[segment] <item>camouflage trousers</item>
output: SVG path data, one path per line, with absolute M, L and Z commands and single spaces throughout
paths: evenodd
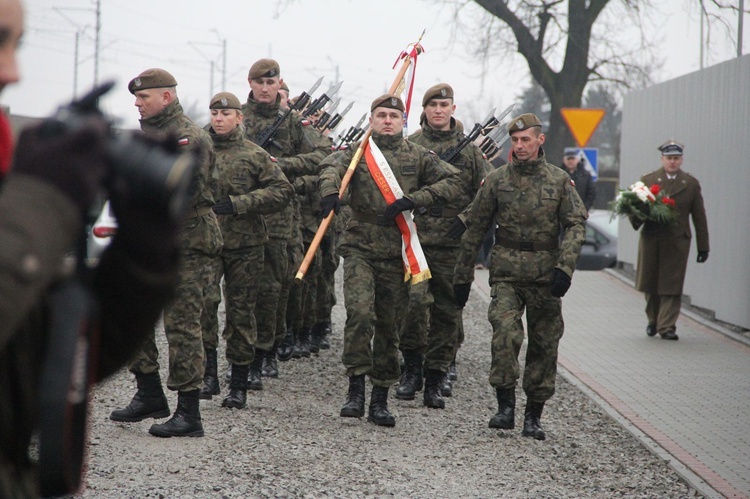
M 201 388 L 204 372 L 204 350 L 202 338 L 201 323 L 202 314 L 208 300 L 208 291 L 211 287 L 216 256 L 193 250 L 183 250 L 178 276 L 178 281 L 173 302 L 164 310 L 164 327 L 169 349 L 169 374 L 166 385 L 170 390 L 183 391 L 190 391 Z M 134 355 L 129 364 L 129 370 L 135 374 L 150 374 L 159 372 L 158 352 L 154 333 L 147 337 L 139 351 Z
M 304 256 L 304 244 L 301 239 L 288 244 L 287 248 L 288 262 L 288 274 L 282 288 L 282 293 L 280 304 L 279 320 L 277 324 L 277 338 L 282 338 L 288 327 L 298 329 L 302 327 L 303 317 L 302 313 L 303 299 L 303 286 L 307 278 L 303 279 L 302 283 L 296 283 L 295 277 Z
M 248 365 L 254 358 L 257 333 L 255 310 L 258 293 L 258 281 L 263 272 L 264 252 L 263 244 L 236 249 L 224 249 L 220 255 L 215 271 L 213 288 L 217 291 L 209 293 L 210 298 L 204 317 L 203 342 L 206 349 L 218 349 L 218 309 L 221 297 L 219 290 L 221 277 L 224 276 L 224 295 L 226 318 L 223 336 L 226 342 L 226 358 L 229 363 L 239 365 Z
M 317 283 L 315 314 L 317 323 L 330 320 L 333 307 L 336 303 L 335 288 L 335 273 L 338 268 L 340 258 L 336 246 L 335 234 L 331 233 L 328 237 L 330 237 L 328 244 L 321 244 L 321 270 Z
M 536 402 L 544 402 L 552 397 L 555 391 L 555 380 L 557 368 L 558 344 L 563 334 L 564 328 L 560 298 L 552 297 L 548 284 L 522 284 L 502 282 L 492 286 L 488 317 L 493 329 L 491 349 L 492 358 L 489 380 L 492 386 L 498 388 L 513 388 L 520 374 L 518 358 L 524 338 L 522 318 L 525 309 L 528 328 L 528 341 L 523 380 L 523 389 L 529 399 Z
M 285 239 L 269 238 L 264 245 L 264 260 L 263 269 L 258 284 L 258 293 L 256 303 L 257 338 L 255 345 L 258 350 L 270 350 L 274 344 L 277 330 L 278 312 L 281 307 L 280 299 L 283 285 L 288 279 L 287 241 Z
M 401 259 L 374 260 L 355 254 L 348 254 L 344 260 L 344 291 L 345 307 L 347 315 L 345 327 L 342 361 L 346 369 L 346 375 L 350 377 L 368 373 L 374 386 L 389 387 L 400 379 L 400 368 L 398 355 L 399 337 L 404 315 L 408 306 L 409 284 L 404 281 L 403 264 Z
M 402 352 L 408 351 L 425 354 L 424 368 L 447 372 L 457 350 L 459 326 L 462 322 L 462 309 L 457 305 L 453 291 L 453 276 L 459 248 L 440 248 L 432 246 L 423 248 L 432 277 L 428 282 L 424 292 L 430 296 L 426 299 L 412 293 L 410 298 L 409 309 L 400 338 L 400 348 Z
M 319 246 L 315 252 L 314 257 L 301 283 L 295 283 L 293 287 L 298 293 L 294 294 L 295 298 L 299 299 L 301 312 L 297 320 L 293 321 L 295 326 L 305 329 L 309 329 L 317 323 L 317 294 L 322 273 L 322 251 Z M 311 241 L 305 240 L 304 247 L 309 248 Z M 291 300 L 292 294 L 289 295 Z

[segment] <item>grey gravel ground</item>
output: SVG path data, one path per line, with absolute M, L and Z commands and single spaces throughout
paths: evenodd
M 557 393 L 547 405 L 542 421 L 547 433 L 546 442 L 520 437 L 524 393 L 519 389 L 515 431 L 490 430 L 486 424 L 496 409 L 493 390 L 488 384 L 490 326 L 486 319 L 486 306 L 474 292 L 464 314 L 467 339 L 459 354 L 459 379 L 444 411 L 424 408 L 420 394 L 414 402 L 394 400 L 392 389 L 389 407 L 398 420 L 394 429 L 377 427 L 363 420 L 338 417 L 348 387 L 340 362 L 344 313 L 341 303 L 334 308 L 332 349 L 308 359 L 280 363 L 281 378 L 265 381 L 263 392 L 250 392 L 247 409 L 230 410 L 219 407 L 227 386 L 222 379 L 222 396 L 200 403 L 206 437 L 161 439 L 148 435 L 153 420 L 129 424 L 111 422 L 108 417 L 112 409 L 126 405 L 136 390 L 132 375 L 123 371 L 97 388 L 92 406 L 88 467 L 80 497 L 415 497 L 556 497 L 631 497 L 635 498 L 700 497 L 663 461 L 653 455 L 576 388 L 558 376 Z M 166 344 L 160 332 L 162 357 L 166 359 Z M 168 393 L 172 410 L 176 404 L 176 394 Z M 166 380 L 166 365 L 162 366 L 162 380 Z

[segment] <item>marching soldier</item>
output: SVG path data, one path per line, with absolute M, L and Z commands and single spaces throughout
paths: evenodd
M 400 327 L 409 299 L 409 283 L 405 280 L 404 269 L 408 267 L 407 277 L 416 285 L 422 285 L 429 275 L 413 224 L 411 209 L 438 204 L 444 205 L 460 196 L 461 190 L 457 170 L 426 149 L 403 138 L 404 105 L 400 98 L 386 93 L 372 102 L 370 119 L 372 134 L 364 155 L 356 167 L 347 194 L 350 198 L 351 218 L 344 232 L 340 247 L 344 262 L 344 290 L 347 316 L 342 359 L 350 382 L 347 399 L 339 414 L 343 417 L 360 417 L 364 416 L 365 388 L 365 375 L 369 374 L 372 386 L 368 420 L 378 425 L 395 426 L 395 418 L 387 409 L 388 388 L 399 379 L 398 343 Z M 354 148 L 331 154 L 322 164 L 319 184 L 323 218 L 338 208 L 340 183 L 355 152 Z
M 463 307 L 468 299 L 477 251 L 488 229 L 497 223 L 490 270 L 491 300 L 488 315 L 493 328 L 491 369 L 489 381 L 496 391 L 498 411 L 489 421 L 490 428 L 512 429 L 515 425 L 515 386 L 519 375 L 518 357 L 524 338 L 522 318 L 525 308 L 528 322 L 528 343 L 523 385 L 527 398 L 522 435 L 541 440 L 546 439 L 540 421 L 545 402 L 554 395 L 558 345 L 564 329 L 560 298 L 567 292 L 585 234 L 586 211 L 567 173 L 546 162 L 542 146 L 545 140 L 540 120 L 534 114 L 522 114 L 511 121 L 508 130 L 512 143 L 512 161 L 489 173 L 470 209 L 467 231 L 463 237 L 454 279 L 454 292 L 459 305 Z M 559 238 L 561 226 L 565 231 L 561 242 Z
M 201 317 L 208 300 L 204 292 L 212 285 L 211 269 L 223 243 L 218 221 L 211 208 L 215 202 L 212 181 L 214 177 L 214 153 L 210 137 L 184 114 L 176 93 L 177 82 L 171 74 L 162 69 L 155 68 L 146 70 L 129 82 L 128 89 L 136 97 L 135 104 L 140 114 L 141 129 L 148 135 L 158 136 L 177 134 L 179 144 L 200 154 L 200 164 L 196 169 L 191 191 L 191 208 L 183 224 L 181 235 L 181 257 L 179 281 L 173 303 L 164 311 L 164 327 L 169 346 L 169 373 L 167 387 L 178 392 L 178 402 L 173 417 L 163 424 L 154 424 L 148 432 L 158 437 L 184 436 L 203 436 L 204 432 L 199 411 L 199 394 L 204 374 L 204 351 L 202 342 Z M 164 418 L 170 413 L 159 375 L 158 351 L 153 332 L 129 364 L 129 370 L 136 375 L 138 390 L 129 405 L 111 412 L 110 419 L 115 421 L 136 422 L 148 418 Z
M 211 122 L 210 133 L 216 153 L 215 167 L 217 176 L 216 203 L 212 208 L 218 217 L 224 241 L 219 260 L 219 270 L 215 278 L 216 286 L 224 275 L 226 320 L 224 335 L 226 342 L 226 358 L 232 367 L 229 393 L 222 402 L 222 407 L 245 408 L 249 365 L 254 360 L 257 335 L 254 311 L 258 292 L 258 282 L 263 269 L 264 244 L 268 239 L 262 215 L 282 209 L 288 204 L 292 194 L 292 187 L 271 156 L 260 147 L 246 139 L 242 123 L 243 118 L 239 98 L 228 92 L 221 92 L 213 97 L 210 102 Z M 219 393 L 217 357 L 218 334 L 206 335 L 204 330 L 204 343 L 206 355 L 206 371 L 200 397 L 207 399 Z M 213 302 L 210 315 L 216 322 L 219 301 Z M 218 332 L 218 325 L 210 331 Z
M 448 395 L 451 386 L 446 377 L 455 359 L 462 322 L 462 309 L 456 303 L 452 287 L 461 234 L 465 229 L 465 210 L 474 198 L 489 167 L 480 149 L 472 142 L 450 163 L 461 171 L 462 195 L 447 204 L 435 204 L 415 219 L 419 236 L 432 276 L 428 283 L 431 300 L 412 300 L 400 341 L 400 348 L 404 358 L 405 368 L 396 392 L 396 399 L 413 400 L 416 392 L 422 389 L 423 358 L 425 373 L 424 405 L 435 408 L 445 408 L 444 394 Z M 453 100 L 454 94 L 452 87 L 444 82 L 427 89 L 422 101 L 424 111 L 420 129 L 408 139 L 440 155 L 463 140 L 463 136 L 453 116 L 456 107 Z

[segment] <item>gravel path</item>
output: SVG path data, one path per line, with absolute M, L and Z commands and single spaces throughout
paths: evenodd
M 497 409 L 493 390 L 488 384 L 490 326 L 486 319 L 486 305 L 474 292 L 464 314 L 467 338 L 459 354 L 459 379 L 444 411 L 424 408 L 420 393 L 415 401 L 398 401 L 391 396 L 388 406 L 397 419 L 395 428 L 380 428 L 362 419 L 339 418 L 338 412 L 345 399 L 347 384 L 340 362 L 344 313 L 341 303 L 334 308 L 332 349 L 308 359 L 280 363 L 281 378 L 264 381 L 264 391 L 248 393 L 248 408 L 237 411 L 219 407 L 227 385 L 222 379 L 222 395 L 200 403 L 206 437 L 158 439 L 146 432 L 154 420 L 128 424 L 111 422 L 108 417 L 112 409 L 126 405 L 136 390 L 134 380 L 125 370 L 97 388 L 92 406 L 88 467 L 80 497 L 218 497 L 553 497 L 557 498 L 608 497 L 700 497 L 665 462 L 656 457 L 573 386 L 558 375 L 556 396 L 546 405 L 542 420 L 548 440 L 540 442 L 520 436 L 525 395 L 518 389 L 517 429 L 508 432 L 488 429 L 487 422 Z M 158 332 L 163 360 L 167 354 L 164 335 Z M 177 394 L 169 392 L 170 407 L 174 410 Z M 225 361 L 220 359 L 220 373 L 225 372 Z M 161 379 L 167 380 L 164 365 Z

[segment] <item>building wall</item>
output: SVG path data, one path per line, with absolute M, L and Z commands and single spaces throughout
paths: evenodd
M 684 292 L 691 304 L 714 312 L 716 319 L 750 329 L 750 54 L 643 90 L 630 93 L 624 100 L 621 151 L 620 188 L 626 188 L 646 173 L 660 168 L 660 154 L 656 147 L 671 137 L 685 144 L 683 170 L 695 176 L 701 183 L 708 219 L 711 251 L 707 263 L 697 265 L 695 243 L 693 239 Z M 633 231 L 626 219 L 619 223 L 618 258 L 624 268 L 637 267 L 638 232 Z

